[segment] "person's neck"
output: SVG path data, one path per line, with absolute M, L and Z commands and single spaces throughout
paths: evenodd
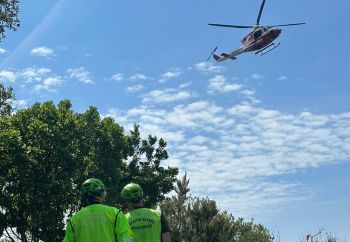
M 144 207 L 143 201 L 139 201 L 141 202 L 133 203 L 132 205 L 132 209 L 135 209 Z
M 90 204 L 103 204 L 104 200 L 104 198 L 102 197 L 97 197 L 92 201 L 91 200 Z

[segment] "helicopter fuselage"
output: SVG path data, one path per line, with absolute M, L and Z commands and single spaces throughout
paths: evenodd
M 278 27 L 302 25 L 306 23 L 299 22 L 301 23 L 293 23 L 273 25 L 260 25 L 260 20 L 265 3 L 266 0 L 262 0 L 259 11 L 257 19 L 255 25 L 235 25 L 227 24 L 209 23 L 208 25 L 220 27 L 233 28 L 248 29 L 254 29 L 242 39 L 242 46 L 228 54 L 227 53 L 223 53 L 219 55 L 214 53 L 217 48 L 217 46 L 211 54 L 216 61 L 220 62 L 229 59 L 233 60 L 237 59 L 236 55 L 237 56 L 243 53 L 255 51 L 255 54 L 259 54 L 263 55 L 278 47 L 280 43 L 275 44 L 274 41 L 282 33 L 282 29 Z
M 249 52 L 250 51 L 256 51 L 264 48 L 270 44 L 281 34 L 282 30 L 282 29 L 278 28 L 274 28 L 262 27 L 263 28 L 258 28 L 251 32 L 242 39 L 242 43 L 244 47 L 245 51 Z

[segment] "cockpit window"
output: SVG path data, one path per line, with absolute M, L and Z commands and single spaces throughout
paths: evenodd
M 262 30 L 260 29 L 255 32 L 254 33 L 254 39 L 256 39 L 260 37 L 262 33 Z

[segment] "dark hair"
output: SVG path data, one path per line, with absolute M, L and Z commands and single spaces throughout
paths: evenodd
M 94 192 L 90 192 L 86 194 L 84 194 L 81 198 L 80 203 L 80 207 L 82 208 L 92 204 L 96 204 L 101 203 L 98 200 L 99 197 L 100 199 L 102 192 L 105 190 L 101 190 L 99 191 Z

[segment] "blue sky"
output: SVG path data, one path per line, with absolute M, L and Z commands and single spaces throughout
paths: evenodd
M 285 28 L 277 41 L 282 43 L 277 49 L 262 57 L 249 54 L 238 56 L 237 60 L 218 63 L 204 62 L 212 49 L 218 45 L 218 52 L 228 52 L 238 48 L 247 30 L 218 28 L 206 25 L 212 23 L 251 25 L 255 23 L 260 1 L 164 1 L 90 1 L 76 0 L 44 1 L 21 1 L 20 8 L 21 27 L 15 32 L 7 32 L 7 36 L 0 44 L 0 81 L 15 88 L 18 107 L 26 107 L 38 101 L 71 99 L 75 111 L 82 112 L 90 105 L 96 106 L 104 116 L 111 116 L 129 130 L 133 123 L 140 123 L 143 134 L 154 134 L 167 139 L 170 157 L 166 164 L 177 165 L 182 173 L 188 171 L 192 195 L 214 198 L 220 207 L 247 219 L 253 218 L 281 236 L 281 241 L 297 241 L 308 233 L 316 233 L 321 227 L 349 240 L 350 189 L 348 185 L 350 181 L 350 84 L 347 76 L 350 63 L 350 35 L 345 27 L 350 2 L 346 0 L 330 1 L 303 0 L 287 1 L 267 0 L 260 24 L 281 24 L 295 22 L 307 22 L 302 26 Z

